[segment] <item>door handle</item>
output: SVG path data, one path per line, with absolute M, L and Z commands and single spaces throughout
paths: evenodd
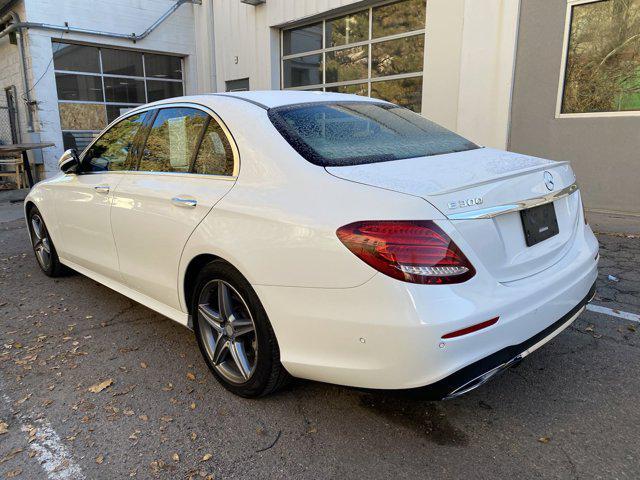
M 110 186 L 106 185 L 96 185 L 98 186 L 94 186 L 94 190 L 98 193 L 103 194 L 108 194 L 110 190 Z
M 197 200 L 189 198 L 173 197 L 170 201 L 175 205 L 181 207 L 190 207 L 192 208 L 197 206 Z

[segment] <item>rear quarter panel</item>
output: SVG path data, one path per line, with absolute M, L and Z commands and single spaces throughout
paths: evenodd
M 337 239 L 336 231 L 340 226 L 359 220 L 384 219 L 442 219 L 442 214 L 421 198 L 339 179 L 302 158 L 280 135 L 272 125 L 265 110 L 239 100 L 232 100 L 234 109 L 214 108 L 227 124 L 239 147 L 241 165 L 237 184 L 212 210 L 189 239 L 182 257 L 180 282 L 184 283 L 184 273 L 191 259 L 205 253 L 216 255 L 230 262 L 254 285 L 329 288 L 351 288 L 363 284 L 375 275 L 376 271 L 357 258 Z

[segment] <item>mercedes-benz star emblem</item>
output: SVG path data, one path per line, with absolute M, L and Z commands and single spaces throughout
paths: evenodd
M 550 172 L 546 171 L 545 171 L 543 176 L 546 188 L 550 191 L 553 191 L 554 187 L 554 180 L 553 176 Z

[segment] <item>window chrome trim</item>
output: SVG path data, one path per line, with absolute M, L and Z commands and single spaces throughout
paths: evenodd
M 516 212 L 550 203 L 573 194 L 579 189 L 577 183 L 574 183 L 560 190 L 546 195 L 524 200 L 514 203 L 501 205 L 472 211 L 457 213 L 446 215 L 449 220 L 489 219 L 504 214 Z
M 85 172 L 81 174 L 101 174 L 106 173 L 137 174 L 176 175 L 183 176 L 187 175 L 201 177 L 210 177 L 218 179 L 223 179 L 236 180 L 239 173 L 240 165 L 240 159 L 239 150 L 232 134 L 222 119 L 210 108 L 200 104 L 189 102 L 170 102 L 151 105 L 146 105 L 130 110 L 107 125 L 93 141 L 87 145 L 80 155 L 80 163 L 84 162 L 84 157 L 86 153 L 112 126 L 121 121 L 132 116 L 144 113 L 150 110 L 170 108 L 192 108 L 203 111 L 218 123 L 226 137 L 232 150 L 234 165 L 232 175 L 219 175 L 199 174 L 191 172 L 160 172 L 133 170 L 115 171 Z

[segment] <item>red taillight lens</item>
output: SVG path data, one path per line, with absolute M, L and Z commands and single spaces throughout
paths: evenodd
M 451 284 L 464 282 L 475 275 L 475 270 L 469 261 L 445 232 L 432 221 L 362 221 L 343 226 L 337 230 L 338 237 L 348 249 L 362 260 L 380 272 L 402 281 L 423 284 Z

